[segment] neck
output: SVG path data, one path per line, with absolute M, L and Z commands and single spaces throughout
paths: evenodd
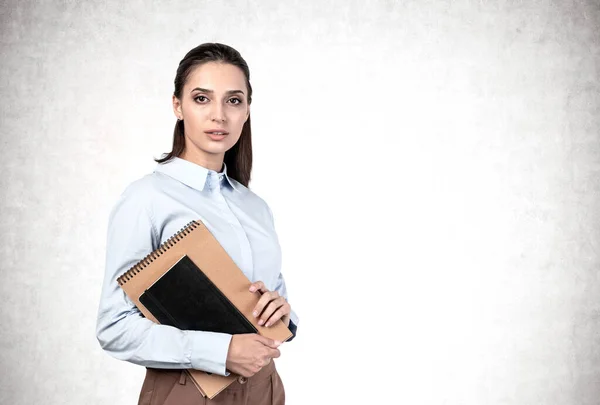
M 179 157 L 182 159 L 187 160 L 194 163 L 211 170 L 218 172 L 220 172 L 223 166 L 224 154 L 205 155 L 201 155 L 197 153 L 191 153 L 186 150 Z

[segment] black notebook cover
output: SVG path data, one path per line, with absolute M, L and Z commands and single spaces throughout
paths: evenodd
M 259 332 L 194 263 L 186 254 L 141 295 L 139 300 L 161 324 L 170 325 L 182 330 L 198 330 L 233 334 L 254 333 Z

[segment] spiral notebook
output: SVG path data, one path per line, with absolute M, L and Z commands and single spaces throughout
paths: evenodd
M 240 333 L 258 333 L 263 336 L 284 342 L 293 336 L 291 332 L 281 320 L 268 328 L 258 325 L 258 320 L 252 316 L 252 311 L 260 297 L 260 293 L 250 293 L 248 290 L 251 283 L 201 221 L 191 221 L 178 232 L 120 276 L 116 281 L 145 317 L 153 321 L 191 330 L 233 331 Z M 201 370 L 187 369 L 186 371 L 202 395 L 211 399 L 233 382 L 238 376 L 232 373 L 227 377 L 205 372 Z M 194 298 L 187 294 L 178 297 L 172 296 L 168 293 L 174 283 L 181 288 L 187 282 L 186 289 L 189 294 L 193 285 L 206 291 L 206 295 Z M 185 312 L 191 306 L 202 306 L 206 308 L 208 304 L 212 309 L 204 318 L 191 319 Z M 178 298 L 187 300 L 187 305 L 180 305 Z
M 152 313 L 159 323 L 173 326 L 182 330 L 198 330 L 234 334 L 255 333 L 259 332 L 252 324 L 210 280 L 205 274 L 188 256 L 184 255 L 143 293 L 138 300 Z

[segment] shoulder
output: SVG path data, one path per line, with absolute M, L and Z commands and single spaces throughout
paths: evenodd
M 268 206 L 265 200 L 259 196 L 259 195 L 249 188 L 245 186 L 236 180 L 230 177 L 231 182 L 233 183 L 235 188 L 243 198 L 247 199 L 261 205 Z
M 151 173 L 134 180 L 128 184 L 121 190 L 113 204 L 112 211 L 127 209 L 134 210 L 150 210 L 152 200 L 157 190 L 156 183 L 153 174 Z
M 125 187 L 121 192 L 120 197 L 125 198 L 140 200 L 145 200 L 149 197 L 156 193 L 157 189 L 156 181 L 154 173 L 149 173 L 133 181 L 127 185 Z

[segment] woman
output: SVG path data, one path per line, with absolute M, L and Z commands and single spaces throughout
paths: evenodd
M 131 183 L 123 192 L 110 213 L 107 240 L 106 269 L 97 321 L 97 337 L 102 348 L 116 358 L 148 367 L 138 404 L 194 404 L 201 403 L 246 404 L 283 404 L 285 396 L 283 386 L 272 360 L 281 354 L 277 348 L 281 343 L 253 334 L 232 335 L 205 331 L 187 331 L 155 323 L 143 317 L 117 284 L 116 278 L 127 270 L 191 221 L 200 218 L 238 266 L 252 282 L 250 292 L 260 291 L 262 295 L 254 311 L 259 323 L 268 327 L 280 319 L 295 333 L 298 319 L 288 303 L 285 282 L 280 271 L 281 253 L 270 208 L 261 198 L 248 189 L 252 164 L 250 109 L 252 94 L 247 63 L 235 49 L 219 43 L 205 43 L 191 50 L 180 63 L 175 78 L 175 88 L 172 100 L 176 119 L 172 151 L 159 160 L 154 171 Z M 238 374 L 239 378 L 212 400 L 204 399 L 191 381 L 186 381 L 185 368 L 194 368 L 221 375 Z

